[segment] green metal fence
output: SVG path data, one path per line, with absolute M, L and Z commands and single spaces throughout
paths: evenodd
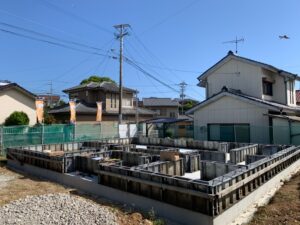
M 196 140 L 209 141 L 229 142 L 252 143 L 273 144 L 300 145 L 300 125 L 292 123 L 290 126 L 253 126 L 246 124 L 213 124 L 205 126 L 181 125 L 173 124 L 166 126 L 152 126 L 148 131 L 148 136 L 152 137 L 167 138 L 165 137 L 174 138 L 192 138 Z M 144 131 L 143 135 L 147 135 Z
M 114 138 L 118 137 L 118 125 L 115 123 L 102 123 L 100 124 L 82 124 L 72 125 L 60 124 L 50 125 L 28 126 L 22 126 L 0 127 L 0 146 L 4 149 L 8 147 L 23 146 L 29 145 L 44 144 L 61 143 L 77 141 L 87 141 L 98 140 L 106 138 Z

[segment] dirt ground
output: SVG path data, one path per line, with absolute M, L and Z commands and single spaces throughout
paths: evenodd
M 2 162 L 2 167 L 0 164 L 0 206 L 8 203 L 14 200 L 24 198 L 29 195 L 38 195 L 54 193 L 68 193 L 83 197 L 90 200 L 109 207 L 113 211 L 116 213 L 119 220 L 119 225 L 139 225 L 144 224 L 148 225 L 157 224 L 157 221 L 151 221 L 147 219 L 140 213 L 131 211 L 122 206 L 112 203 L 100 198 L 98 198 L 81 193 L 79 193 L 75 190 L 41 179 L 40 179 L 24 174 L 17 173 L 6 168 Z
M 0 168 L 0 206 L 8 203 L 11 201 L 23 198 L 29 195 L 39 195 L 53 193 L 68 193 L 80 196 L 103 205 L 109 206 L 117 215 L 119 220 L 119 225 L 166 224 L 162 221 L 153 219 L 153 222 L 145 218 L 150 216 L 148 215 L 144 215 L 138 212 L 134 212 L 126 207 L 108 201 L 103 199 L 81 193 L 73 189 L 68 188 L 58 184 L 24 174 L 17 173 L 6 168 L 4 163 L 1 163 Z M 279 225 L 283 224 L 294 225 L 300 225 L 300 173 L 298 173 L 279 190 L 271 200 L 269 204 L 258 209 L 252 220 L 248 225 Z
M 259 208 L 252 220 L 248 225 L 280 225 L 284 224 L 291 225 L 300 225 L 300 173 L 296 174 L 290 181 L 286 182 L 271 200 L 269 204 L 265 206 Z

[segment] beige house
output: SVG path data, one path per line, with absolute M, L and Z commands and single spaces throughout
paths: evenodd
M 300 126 L 300 116 L 300 108 L 296 104 L 296 99 L 295 82 L 300 80 L 297 75 L 277 68 L 273 66 L 235 55 L 231 51 L 226 56 L 198 77 L 199 82 L 199 86 L 206 89 L 206 100 L 200 103 L 186 113 L 194 115 L 194 133 L 196 139 L 223 141 L 254 142 L 263 143 L 296 143 L 300 142 L 299 130 Z
M 30 121 L 29 124 L 32 125 L 36 123 L 35 99 L 36 96 L 32 93 L 23 88 L 17 84 L 15 83 L 4 82 L 0 82 L 0 103 L 1 107 L 0 114 L 0 124 L 3 124 L 8 116 L 15 111 L 21 111 L 25 112 L 28 116 Z
M 178 118 L 179 114 L 179 105 L 178 101 L 175 100 L 170 98 L 165 98 L 152 97 L 148 98 L 143 98 L 142 102 L 142 106 L 146 108 L 156 112 L 157 113 L 156 117 L 163 118 Z
M 105 121 L 117 122 L 119 118 L 119 87 L 115 84 L 111 82 L 101 82 L 103 83 L 89 82 L 91 83 L 76 86 L 63 91 L 68 94 L 70 99 L 76 99 L 76 112 L 77 122 L 95 122 L 97 109 L 96 102 L 102 101 L 103 112 L 102 115 L 102 120 Z M 123 118 L 123 122 L 131 122 L 142 121 L 153 118 L 157 114 L 153 111 L 140 107 L 136 108 L 136 107 L 133 103 L 134 96 L 136 92 L 135 90 L 129 88 L 123 87 L 122 110 Z M 59 122 L 68 123 L 70 116 L 70 109 L 68 104 L 59 107 L 53 108 L 49 113 L 55 116 L 55 117 Z

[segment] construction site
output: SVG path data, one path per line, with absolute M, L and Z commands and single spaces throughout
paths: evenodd
M 31 174 L 40 177 L 95 195 L 147 212 L 154 209 L 157 215 L 177 224 L 207 224 L 216 225 L 235 223 L 250 208 L 262 199 L 284 180 L 300 169 L 300 147 L 285 145 L 273 145 L 202 141 L 198 141 L 191 139 L 177 139 L 146 137 L 140 136 L 131 138 L 116 138 L 93 141 L 74 142 L 55 144 L 43 144 L 20 147 L 13 147 L 7 148 L 7 164 L 9 168 Z

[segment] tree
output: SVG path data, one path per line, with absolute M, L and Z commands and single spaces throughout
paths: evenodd
M 27 114 L 21 111 L 17 111 L 13 112 L 10 116 L 6 118 L 4 125 L 6 126 L 23 125 L 28 125 L 29 123 L 29 118 Z
M 83 85 L 81 84 L 86 84 L 92 82 L 100 83 L 105 81 L 108 82 L 116 83 L 115 81 L 108 77 L 102 77 L 95 75 L 90 76 L 89 78 L 82 80 L 80 84 Z
M 44 123 L 49 125 L 50 124 L 55 124 L 56 123 L 56 119 L 55 118 L 52 114 L 48 114 L 48 112 L 46 111 L 44 111 Z
M 182 101 L 184 102 L 180 102 L 180 104 L 183 104 L 183 111 L 185 112 L 193 107 L 197 104 L 198 104 L 198 101 L 193 100 L 189 99 L 186 100 Z M 181 110 L 180 108 L 180 112 L 181 114 Z

